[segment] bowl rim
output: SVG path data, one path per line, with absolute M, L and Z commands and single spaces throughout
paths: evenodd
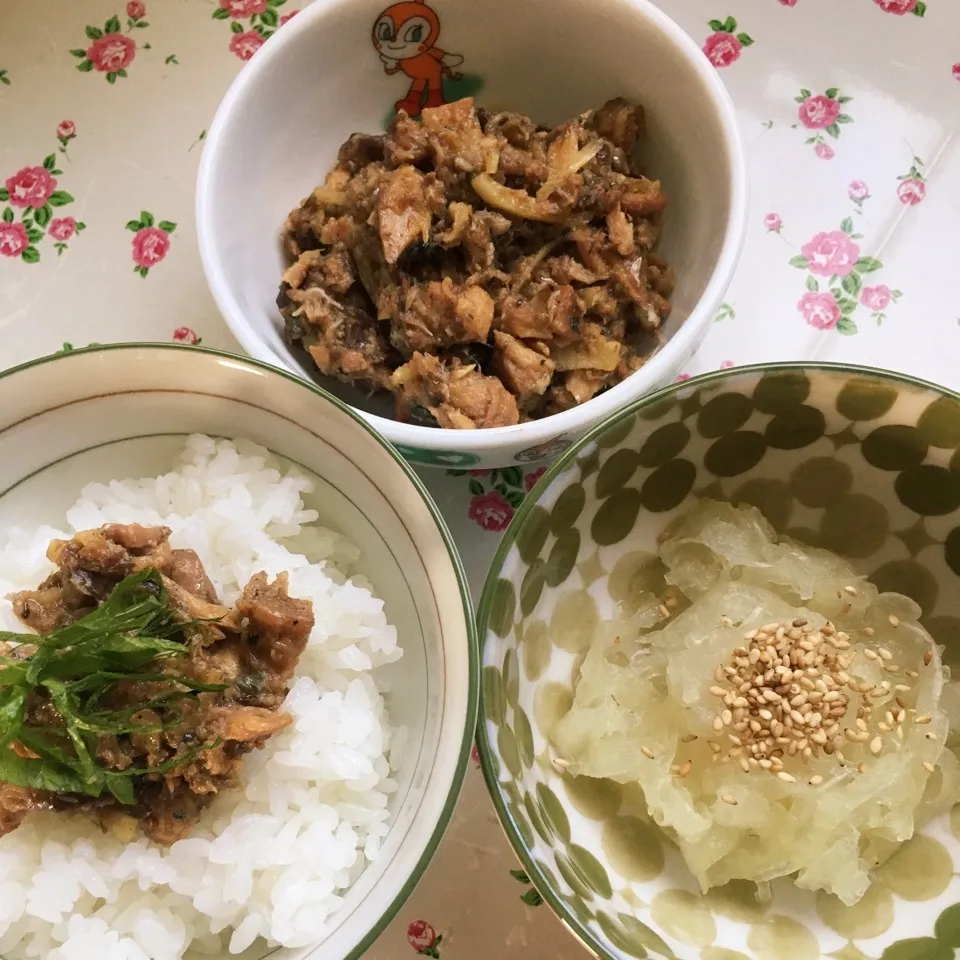
M 713 371 L 674 383 L 640 398 L 588 432 L 553 462 L 517 508 L 489 564 L 476 614 L 482 671 L 495 587 L 507 556 L 529 515 L 553 480 L 576 461 L 582 450 L 625 419 L 678 393 L 719 383 L 745 375 L 796 371 L 820 373 L 845 374 L 889 381 L 919 388 L 960 401 L 960 392 L 917 376 L 884 368 L 853 364 L 821 361 L 769 361 Z M 482 685 L 476 738 L 482 773 L 502 828 L 531 882 L 571 934 L 599 960 L 622 960 L 608 949 L 600 940 L 554 892 L 550 883 L 531 855 L 503 798 L 492 747 L 487 735 L 485 698 Z
M 538 447 L 562 434 L 590 429 L 633 401 L 696 349 L 736 271 L 746 235 L 749 200 L 746 155 L 735 105 L 716 69 L 710 64 L 693 38 L 649 0 L 613 0 L 639 21 L 645 21 L 681 53 L 702 83 L 719 122 L 730 165 L 730 195 L 728 221 L 723 242 L 704 290 L 688 316 L 665 345 L 636 373 L 581 405 L 547 417 L 521 424 L 468 431 L 469 442 L 454 440 L 451 435 L 462 436 L 463 431 L 408 424 L 357 409 L 359 415 L 396 444 L 438 452 L 467 446 L 481 456 L 494 454 L 503 447 L 515 444 Z M 222 244 L 213 225 L 212 200 L 218 171 L 227 161 L 222 145 L 226 129 L 242 115 L 244 100 L 273 73 L 298 35 L 318 27 L 327 14 L 352 0 L 315 0 L 256 53 L 232 81 L 208 129 L 196 181 L 195 215 L 197 241 L 206 281 L 218 309 L 227 326 L 250 356 L 293 374 L 291 368 L 248 321 L 226 277 Z M 313 383 L 307 369 L 293 375 Z
M 457 760 L 442 811 L 431 827 L 430 836 L 406 880 L 375 922 L 343 960 L 359 960 L 390 924 L 419 882 L 436 853 L 458 803 L 468 768 L 478 718 L 480 687 L 480 652 L 474 607 L 465 568 L 447 523 L 424 483 L 409 464 L 389 441 L 351 407 L 318 386 L 289 372 L 253 358 L 202 345 L 132 341 L 81 347 L 37 358 L 0 371 L 0 380 L 28 370 L 81 355 L 157 350 L 207 355 L 208 360 L 226 360 L 251 367 L 270 375 L 278 375 L 315 394 L 320 401 L 330 403 L 375 440 L 398 465 L 421 499 L 434 522 L 443 542 L 457 580 L 463 609 L 467 644 L 467 665 L 468 677 L 465 721 Z M 322 947 L 322 943 L 307 948 L 302 960 L 306 960 Z M 263 958 L 274 956 L 281 947 L 275 947 Z

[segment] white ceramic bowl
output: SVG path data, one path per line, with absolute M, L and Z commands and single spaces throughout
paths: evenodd
M 662 180 L 670 200 L 660 252 L 676 269 L 678 280 L 666 346 L 639 373 L 582 406 L 536 422 L 478 431 L 452 431 L 399 423 L 389 419 L 391 403 L 366 402 L 353 390 L 348 400 L 412 461 L 446 466 L 495 467 L 534 461 L 561 452 L 585 431 L 637 397 L 673 380 L 704 338 L 734 271 L 744 235 L 747 200 L 745 164 L 733 106 L 716 72 L 689 36 L 647 0 L 487 0 L 471 3 L 439 0 L 440 48 L 463 58 L 460 82 L 444 81 L 448 101 L 471 92 L 484 107 L 520 111 L 552 125 L 619 95 L 646 105 L 649 133 L 643 153 L 649 170 Z M 277 236 L 288 212 L 321 181 L 334 162 L 339 145 L 354 131 L 379 132 L 411 84 L 403 72 L 388 76 L 370 38 L 388 0 L 315 0 L 263 46 L 231 86 L 206 137 L 197 190 L 197 219 L 200 251 L 211 290 L 231 330 L 250 355 L 305 377 L 315 376 L 284 343 L 276 298 L 283 265 Z M 405 2 L 392 11 L 412 34 L 435 15 L 421 3 Z
M 454 808 L 466 766 L 475 725 L 478 695 L 477 644 L 467 584 L 454 545 L 439 513 L 418 479 L 393 449 L 348 408 L 301 380 L 262 365 L 201 348 L 158 345 L 120 345 L 47 357 L 0 374 L 0 534 L 11 526 L 58 525 L 87 482 L 154 474 L 166 468 L 185 435 L 195 432 L 252 440 L 299 464 L 318 480 L 312 503 L 324 523 L 347 534 L 363 551 L 361 565 L 397 629 L 405 656 L 389 669 L 391 720 L 408 728 L 409 740 L 392 804 L 392 826 L 381 853 L 350 889 L 323 942 L 304 949 L 253 949 L 243 957 L 258 960 L 269 953 L 274 960 L 343 960 L 360 956 L 399 908 L 428 864 Z

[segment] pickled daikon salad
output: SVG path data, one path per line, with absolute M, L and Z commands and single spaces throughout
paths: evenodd
M 582 666 L 572 708 L 552 731 L 556 765 L 570 774 L 640 784 L 652 818 L 671 836 L 704 891 L 739 878 L 762 884 L 791 875 L 799 888 L 828 891 L 852 905 L 868 890 L 872 869 L 887 860 L 921 823 L 947 811 L 960 793 L 960 762 L 946 746 L 951 718 L 960 729 L 960 697 L 932 637 L 919 625 L 920 607 L 904 595 L 880 592 L 837 555 L 780 538 L 757 509 L 703 500 L 664 531 L 660 553 L 666 592 L 642 590 L 621 618 L 603 625 Z

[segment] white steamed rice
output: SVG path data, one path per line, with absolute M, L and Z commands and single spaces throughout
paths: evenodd
M 305 509 L 301 495 L 312 491 L 311 481 L 252 443 L 219 441 L 191 435 L 174 471 L 159 477 L 89 484 L 67 514 L 65 529 L 11 530 L 0 544 L 0 598 L 15 590 L 35 587 L 52 569 L 44 554 L 50 539 L 111 522 L 169 525 L 172 546 L 196 550 L 223 601 L 231 605 L 254 572 L 290 573 L 290 595 L 313 600 L 316 623 L 285 706 L 295 722 L 244 760 L 244 788 L 218 797 L 190 837 L 166 849 L 142 839 L 126 846 L 83 819 L 36 813 L 0 842 L 0 954 L 10 960 L 180 960 L 190 947 L 190 956 L 242 952 L 258 938 L 293 948 L 319 940 L 345 891 L 377 853 L 389 827 L 388 797 L 397 787 L 391 776 L 403 731 L 392 729 L 373 670 L 401 657 L 395 629 L 386 620 L 382 604 L 361 578 L 347 579 L 340 572 L 358 559 L 358 551 L 340 535 L 313 525 L 317 512 Z M 22 632 L 7 600 L 0 599 L 0 628 Z

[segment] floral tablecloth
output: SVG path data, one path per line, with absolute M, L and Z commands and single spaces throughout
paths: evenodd
M 887 366 L 958 387 L 960 292 L 955 262 L 960 240 L 960 3 L 954 0 L 664 0 L 660 3 L 700 44 L 736 100 L 750 163 L 752 198 L 744 260 L 708 339 L 683 376 L 760 360 L 812 358 Z M 123 340 L 175 340 L 240 350 L 216 312 L 204 281 L 193 229 L 194 180 L 207 126 L 232 76 L 305 2 L 288 0 L 0 0 L 0 367 L 87 343 Z M 470 771 L 454 822 L 424 880 L 368 956 L 391 960 L 415 954 L 452 960 L 581 957 L 584 953 L 551 915 L 512 858 L 477 769 Z M 540 470 L 514 468 L 487 473 L 422 471 L 459 541 L 477 593 L 499 535 Z M 465 0 L 434 0 L 438 9 Z

